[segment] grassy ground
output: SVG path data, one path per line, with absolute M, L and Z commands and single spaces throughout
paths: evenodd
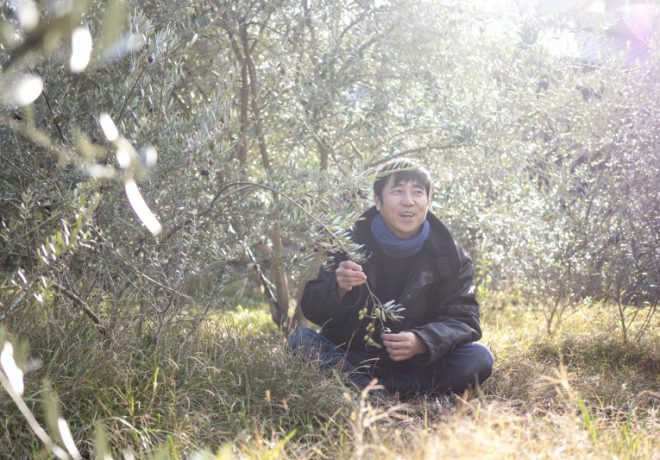
M 74 438 L 85 457 L 104 446 L 118 459 L 130 450 L 139 458 L 187 458 L 197 451 L 197 458 L 413 458 L 597 458 L 644 459 L 659 458 L 660 423 L 658 416 L 660 361 L 657 348 L 657 328 L 651 328 L 641 344 L 622 344 L 614 310 L 595 305 L 568 316 L 554 336 L 547 336 L 542 314 L 521 307 L 511 308 L 509 298 L 491 294 L 483 298 L 484 341 L 496 355 L 496 367 L 490 380 L 469 399 L 466 395 L 373 405 L 366 396 L 345 385 L 339 374 L 320 375 L 312 365 L 285 352 L 282 338 L 274 329 L 265 311 L 239 310 L 197 324 L 181 322 L 159 337 L 142 337 L 138 343 L 116 334 L 112 347 L 101 345 L 96 331 L 81 317 L 52 318 L 52 313 L 41 313 L 37 319 L 7 326 L 30 344 L 29 357 L 42 359 L 43 367 L 26 375 L 25 402 L 42 421 L 48 395 L 41 380 L 47 377 L 60 399 L 60 414 L 69 421 Z M 43 449 L 7 395 L 0 393 L 0 458 L 43 457 Z M 103 437 L 95 433 L 102 426 Z

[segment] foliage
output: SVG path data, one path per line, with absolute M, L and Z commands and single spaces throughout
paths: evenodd
M 436 4 L 368 2 L 339 5 L 334 2 L 260 2 L 179 5 L 157 1 L 123 6 L 122 2 L 78 4 L 69 11 L 49 13 L 66 21 L 53 35 L 68 44 L 67 34 L 79 21 L 100 38 L 85 72 L 72 74 L 51 45 L 26 49 L 30 42 L 5 39 L 11 52 L 2 77 L 5 83 L 31 65 L 46 83 L 41 97 L 23 110 L 9 104 L 3 123 L 3 268 L 8 274 L 31 265 L 61 212 L 64 217 L 77 184 L 101 197 L 92 222 L 93 249 L 77 256 L 86 271 L 71 271 L 57 282 L 103 317 L 109 330 L 123 322 L 139 334 L 146 320 L 164 328 L 193 300 L 210 305 L 256 264 L 274 284 L 268 288 L 277 324 L 286 320 L 309 270 L 309 255 L 314 245 L 333 248 L 340 228 L 348 226 L 367 203 L 370 169 L 393 157 L 410 156 L 429 166 L 436 178 L 435 204 L 460 241 L 471 248 L 484 282 L 494 288 L 521 285 L 529 298 L 547 304 L 547 325 L 550 332 L 568 307 L 585 298 L 613 299 L 625 318 L 628 305 L 655 311 L 658 296 L 657 197 L 652 188 L 658 179 L 657 136 L 657 59 L 631 66 L 614 56 L 592 63 L 550 52 L 542 37 L 549 31 L 574 32 L 561 15 L 534 17 L 514 7 L 508 17 L 498 18 L 495 5 L 478 7 L 450 1 Z M 36 231 L 18 235 L 21 206 L 31 207 Z M 7 30 L 35 35 L 27 25 L 5 15 Z M 145 235 L 140 223 L 155 231 L 166 225 L 157 237 Z M 149 204 L 135 209 L 135 200 L 141 192 Z
M 73 425 L 74 438 L 91 439 L 81 426 L 103 418 L 115 448 L 159 445 L 182 426 L 226 426 L 229 434 L 171 441 L 186 447 L 251 442 L 228 426 L 232 408 L 244 404 L 242 434 L 254 429 L 246 421 L 266 412 L 254 410 L 252 393 L 219 402 L 226 412 L 152 426 L 166 406 L 178 414 L 186 401 L 172 381 L 167 406 L 149 400 L 135 410 L 135 405 L 161 377 L 171 358 L 151 347 L 158 345 L 175 356 L 177 340 L 200 333 L 199 353 L 212 353 L 200 366 L 212 373 L 220 365 L 204 327 L 238 303 L 269 301 L 271 317 L 278 326 L 303 321 L 294 301 L 321 263 L 325 249 L 358 253 L 341 235 L 369 204 L 374 168 L 390 159 L 408 156 L 429 167 L 434 178 L 433 208 L 475 259 L 480 287 L 493 292 L 502 314 L 543 312 L 545 330 L 561 340 L 562 323 L 580 314 L 593 323 L 601 312 L 585 307 L 599 301 L 609 313 L 616 312 L 623 341 L 643 343 L 657 322 L 659 287 L 658 125 L 658 14 L 649 19 L 655 33 L 646 45 L 648 59 L 637 62 L 609 51 L 588 59 L 558 51 L 548 37 L 585 36 L 596 41 L 621 14 L 615 9 L 600 15 L 560 6 L 545 12 L 541 2 L 385 1 L 238 1 L 200 2 L 101 0 L 58 2 L 47 8 L 28 1 L 8 2 L 0 12 L 0 105 L 0 321 L 50 361 L 45 371 L 67 406 L 80 404 L 82 420 Z M 329 433 L 345 435 L 331 414 L 321 422 L 279 407 L 274 413 L 292 418 L 276 433 L 264 434 L 277 452 L 286 452 L 303 435 L 297 423 L 324 430 L 321 450 L 329 449 Z M 240 376 L 249 372 L 239 362 L 252 359 L 232 348 L 235 357 L 221 365 Z M 84 381 L 106 390 L 103 402 L 77 391 Z M 292 371 L 277 357 L 270 366 L 258 361 L 268 376 Z M 588 421 L 596 412 L 586 392 L 578 387 Z M 80 368 L 80 361 L 110 360 L 113 367 Z M 255 386 L 272 392 L 278 382 L 265 377 Z M 60 364 L 78 377 L 54 372 Z M 201 378 L 198 369 L 186 368 L 190 378 Z M 68 394 L 62 381 L 74 383 Z
M 489 35 L 487 26 L 478 29 L 476 41 L 474 26 L 460 25 L 455 44 L 457 58 L 468 55 L 477 63 L 488 63 L 483 72 L 469 71 L 463 79 L 448 75 L 441 80 L 462 83 L 472 111 L 465 125 L 470 135 L 466 143 L 446 155 L 436 171 L 442 185 L 435 190 L 439 211 L 460 239 L 470 245 L 481 270 L 481 281 L 491 288 L 522 287 L 531 304 L 546 304 L 548 332 L 556 326 L 565 310 L 588 298 L 613 299 L 623 304 L 655 310 L 658 299 L 658 284 L 657 223 L 658 197 L 649 187 L 658 182 L 657 127 L 656 123 L 658 102 L 657 59 L 634 66 L 625 66 L 621 55 L 604 56 L 597 64 L 547 52 L 538 37 L 551 26 L 570 31 L 568 26 L 530 17 L 509 19 L 508 30 L 518 30 L 520 34 Z M 640 215 L 631 217 L 634 208 Z

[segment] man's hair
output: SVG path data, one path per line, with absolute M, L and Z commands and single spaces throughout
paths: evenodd
M 427 196 L 430 196 L 431 186 L 431 180 L 430 173 L 425 169 L 415 165 L 412 161 L 405 159 L 399 159 L 390 161 L 380 168 L 377 174 L 373 185 L 374 195 L 383 200 L 382 192 L 385 185 L 391 176 L 393 176 L 393 183 L 407 182 L 411 181 L 419 185 L 425 189 Z

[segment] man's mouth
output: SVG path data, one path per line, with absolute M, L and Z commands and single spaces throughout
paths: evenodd
M 400 216 L 404 218 L 410 218 L 414 217 L 414 213 L 401 213 Z

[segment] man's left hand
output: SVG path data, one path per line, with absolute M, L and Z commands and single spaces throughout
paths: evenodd
M 415 333 L 406 331 L 394 334 L 382 334 L 381 339 L 382 337 L 383 344 L 390 358 L 394 361 L 402 361 L 413 357 L 419 354 L 427 353 L 428 349 L 426 345 Z

